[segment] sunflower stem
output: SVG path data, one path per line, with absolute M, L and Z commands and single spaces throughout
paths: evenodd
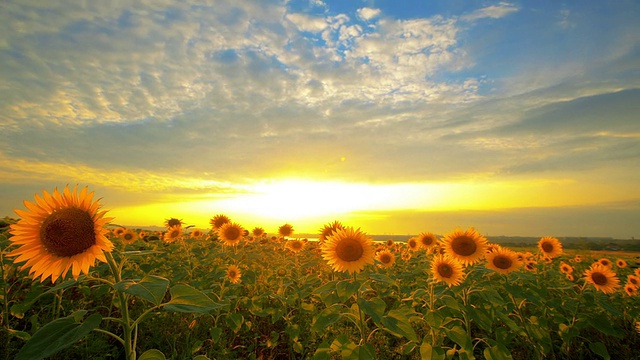
M 136 360 L 136 353 L 134 345 L 132 342 L 132 332 L 133 328 L 131 325 L 131 320 L 128 307 L 128 296 L 114 287 L 112 287 L 115 291 L 119 300 L 122 320 L 122 324 L 124 335 L 123 342 L 126 360 Z M 105 252 L 105 257 L 114 277 L 116 284 L 123 280 L 121 276 L 124 262 L 124 258 L 119 265 L 115 260 L 110 252 Z
M 360 345 L 364 344 L 366 340 L 366 335 L 364 319 L 364 314 L 360 306 L 361 301 L 360 300 L 360 285 L 356 291 L 356 303 L 358 307 L 359 319 L 360 341 Z M 358 284 L 357 277 L 357 272 L 353 271 L 353 279 L 354 283 Z

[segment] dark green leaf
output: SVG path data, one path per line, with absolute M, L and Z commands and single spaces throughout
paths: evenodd
M 166 358 L 164 354 L 159 350 L 155 349 L 150 349 L 141 354 L 138 360 L 165 360 Z
M 590 350 L 597 355 L 601 356 L 605 360 L 610 360 L 610 356 L 605 345 L 601 342 L 590 342 L 589 345 Z
M 340 309 L 341 305 L 336 304 L 329 307 L 323 310 L 314 317 L 313 322 L 311 328 L 312 331 L 320 332 L 324 331 L 326 327 L 331 325 L 340 320 L 341 316 Z
M 169 286 L 169 280 L 162 277 L 151 275 L 147 275 L 139 281 L 128 280 L 124 280 L 116 284 L 115 287 L 119 291 L 133 295 L 149 301 L 155 305 L 160 305 Z
M 187 285 L 181 284 L 172 286 L 170 290 L 171 296 L 171 300 L 164 307 L 167 311 L 182 312 L 204 313 L 223 306 L 222 304 L 217 304 L 206 295 L 200 291 Z
M 76 313 L 72 315 L 54 320 L 40 328 L 21 349 L 15 359 L 19 360 L 23 359 L 30 360 L 42 359 L 51 355 L 73 344 L 85 336 L 94 329 L 98 327 L 102 320 L 101 314 L 93 314 L 86 318 L 85 322 L 78 321 Z

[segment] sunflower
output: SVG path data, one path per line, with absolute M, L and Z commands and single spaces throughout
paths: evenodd
M 381 263 L 380 266 L 383 267 L 391 267 L 395 262 L 395 255 L 389 251 L 387 250 L 382 250 L 377 254 L 376 259 L 377 260 Z
M 137 237 L 137 235 L 134 231 L 130 229 L 126 229 L 125 231 L 120 237 L 123 241 L 123 242 L 127 244 L 131 244 L 134 243 Z
M 582 259 L 581 255 L 575 255 L 574 260 L 573 258 L 574 262 L 580 263 L 582 260 Z
M 219 239 L 223 241 L 225 245 L 230 246 L 234 246 L 239 244 L 243 236 L 244 230 L 240 224 L 229 222 L 224 224 L 217 231 Z
M 183 220 L 175 218 L 165 219 L 165 225 L 167 228 L 171 228 L 175 226 L 182 227 L 183 222 L 181 221 Z
M 573 271 L 574 270 L 573 267 L 566 263 L 565 262 L 561 262 L 560 267 L 560 271 L 565 274 L 571 274 Z
M 626 261 L 622 259 L 618 259 L 616 262 L 616 266 L 619 268 L 626 268 L 628 265 Z
M 255 237 L 262 237 L 264 234 L 265 236 L 265 230 L 261 227 L 254 227 L 254 228 L 252 231 L 252 235 Z
M 601 291 L 606 294 L 613 293 L 619 286 L 619 280 L 616 275 L 610 268 L 599 263 L 594 263 L 590 268 L 586 270 L 584 274 L 586 282 L 592 284 L 596 289 Z
M 278 234 L 282 237 L 288 237 L 292 235 L 293 233 L 293 226 L 287 223 L 285 223 L 285 224 L 279 227 L 278 230 Z
M 606 267 L 611 268 L 613 263 L 608 259 L 606 258 L 602 258 L 597 261 L 597 262 Z
M 637 287 L 640 287 L 640 279 L 638 276 L 634 275 L 628 275 L 627 279 L 627 283 Z
M 625 293 L 629 296 L 636 296 L 638 293 L 638 289 L 636 286 L 627 283 L 624 287 L 624 289 Z
M 574 276 L 571 274 L 570 273 L 566 273 L 566 278 L 571 281 L 574 281 Z
M 409 250 L 414 251 L 418 250 L 420 246 L 420 245 L 417 238 L 413 237 L 412 237 L 407 240 L 407 245 L 409 249 Z
M 526 261 L 524 266 L 525 270 L 532 272 L 536 272 L 537 269 L 536 266 L 537 263 L 535 261 L 529 260 L 527 261 Z
M 403 251 L 401 254 L 401 259 L 404 261 L 409 261 L 412 257 L 412 256 L 411 252 L 407 251 Z
M 373 264 L 374 260 L 374 248 L 371 239 L 366 236 L 366 234 L 359 229 L 354 230 L 351 226 L 343 229 L 338 230 L 328 237 L 321 247 L 323 257 L 333 269 L 335 271 L 346 271 L 352 273 L 359 272 L 368 264 Z
M 385 245 L 390 248 L 394 246 L 394 240 L 390 238 L 386 240 Z
M 230 265 L 227 270 L 226 275 L 230 282 L 234 284 L 238 284 L 241 280 L 241 271 L 238 267 L 234 265 Z
M 498 244 L 490 243 L 487 246 L 487 253 L 489 253 L 500 250 L 501 248 L 502 247 Z
M 506 274 L 516 270 L 522 265 L 522 261 L 519 260 L 516 253 L 514 251 L 504 248 L 499 248 L 499 249 L 489 253 L 486 256 L 487 264 L 486 262 L 486 267 L 499 273 Z
M 563 253 L 562 245 L 557 238 L 548 236 L 541 238 L 538 243 L 538 247 L 542 253 L 544 257 L 551 259 L 560 255 Z
M 423 232 L 418 235 L 418 241 L 422 247 L 426 250 L 428 250 L 432 248 L 437 245 L 437 237 L 433 233 L 427 232 Z
M 299 240 L 295 239 L 297 240 L 288 240 L 286 243 L 285 247 L 295 253 L 297 253 L 304 249 L 305 245 L 304 241 Z
M 228 219 L 230 218 L 225 215 L 221 214 L 219 214 L 214 216 L 214 217 L 210 219 L 210 224 L 215 231 L 219 230 L 224 224 L 232 222 Z
M 462 263 L 453 257 L 446 255 L 437 255 L 433 260 L 431 264 L 431 270 L 433 275 L 436 280 L 444 282 L 450 287 L 459 285 L 464 280 L 464 275 Z
M 67 184 L 62 194 L 56 188 L 52 195 L 43 190 L 43 197 L 35 195 L 35 203 L 23 201 L 29 211 L 14 210 L 22 219 L 10 226 L 12 236 L 9 240 L 20 247 L 10 252 L 7 256 L 18 256 L 14 259 L 15 263 L 26 261 L 22 268 L 30 268 L 29 273 L 35 279 L 39 277 L 41 282 L 50 277 L 52 282 L 66 275 L 70 268 L 74 279 L 78 279 L 81 272 L 88 274 L 90 266 L 94 265 L 96 259 L 106 263 L 104 252 L 112 252 L 113 244 L 104 236 L 109 232 L 104 226 L 113 218 L 105 218 L 106 211 L 99 211 L 99 200 L 93 201 L 94 192 L 89 193 L 87 186 L 78 193 L 77 184 L 71 192 Z
M 119 238 L 127 230 L 123 227 L 119 227 L 115 229 L 114 228 L 113 233 L 114 235 Z
M 479 261 L 485 256 L 488 245 L 487 239 L 476 231 L 474 228 L 470 228 L 464 232 L 460 229 L 457 229 L 451 233 L 447 234 L 442 240 L 442 244 L 444 248 L 445 254 L 449 255 L 460 262 L 464 265 L 470 265 Z
M 344 226 L 338 221 L 336 220 L 331 223 L 325 225 L 320 229 L 319 238 L 319 242 L 322 243 L 337 230 L 344 229 Z
M 277 274 L 279 277 L 283 277 L 287 275 L 287 270 L 283 268 L 281 268 L 277 270 Z
M 164 241 L 167 243 L 173 243 L 177 241 L 181 238 L 182 234 L 182 227 L 177 225 L 175 225 L 170 228 L 167 231 L 164 235 Z
M 198 229 L 197 229 L 193 231 L 192 231 L 190 235 L 192 238 L 197 239 L 201 238 L 204 235 L 202 231 Z
M 144 231 L 142 231 L 138 233 L 138 238 L 142 240 L 143 239 L 147 236 L 148 236 L 148 233 Z

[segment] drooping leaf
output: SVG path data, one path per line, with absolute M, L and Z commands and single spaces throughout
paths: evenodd
M 177 284 L 170 288 L 171 300 L 164 307 L 167 311 L 198 313 L 204 313 L 224 306 L 221 304 L 216 303 L 206 295 L 200 291 L 190 286 L 182 284 Z
M 162 277 L 151 275 L 147 275 L 138 281 L 130 280 L 124 280 L 116 284 L 115 287 L 119 291 L 133 295 L 149 301 L 155 305 L 160 305 L 164 297 L 169 286 L 169 280 Z

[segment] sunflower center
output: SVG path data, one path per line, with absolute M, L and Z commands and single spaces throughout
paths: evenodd
M 176 238 L 180 235 L 180 231 L 178 230 L 173 230 L 170 234 L 170 238 Z
M 350 262 L 359 260 L 362 256 L 364 252 L 364 248 L 360 242 L 354 239 L 346 238 L 338 243 L 336 247 L 336 254 L 341 260 Z
M 554 248 L 553 244 L 549 242 L 543 242 L 541 245 L 542 248 L 545 253 L 549 253 L 553 252 Z
M 451 278 L 453 275 L 453 269 L 449 264 L 443 263 L 438 265 L 437 270 L 439 275 L 444 278 Z
M 493 265 L 500 269 L 510 269 L 513 263 L 512 259 L 507 256 L 496 256 L 493 260 Z
M 595 272 L 591 274 L 591 277 L 594 283 L 601 286 L 605 285 L 609 282 L 608 281 L 607 277 L 603 274 L 599 272 Z
M 230 270 L 229 273 L 229 277 L 233 278 L 236 277 L 236 272 L 234 270 Z
M 97 243 L 93 220 L 89 212 L 73 207 L 58 210 L 47 217 L 43 222 L 40 229 L 40 238 L 47 251 L 59 257 L 70 257 L 74 255 L 82 253 Z
M 385 253 L 381 255 L 379 260 L 383 263 L 386 264 L 391 262 L 391 257 L 390 255 Z
M 430 237 L 424 237 L 422 240 L 422 244 L 426 246 L 428 246 L 432 244 L 433 243 L 433 239 Z
M 124 236 L 125 240 L 131 240 L 133 239 L 133 235 L 131 234 L 125 234 Z
M 224 234 L 227 239 L 231 240 L 235 240 L 239 238 L 240 236 L 240 231 L 238 228 L 234 227 L 230 227 L 226 229 L 225 230 Z
M 452 241 L 451 246 L 453 251 L 457 254 L 463 256 L 469 256 L 475 254 L 477 250 L 477 246 L 475 240 L 467 236 L 459 236 Z

